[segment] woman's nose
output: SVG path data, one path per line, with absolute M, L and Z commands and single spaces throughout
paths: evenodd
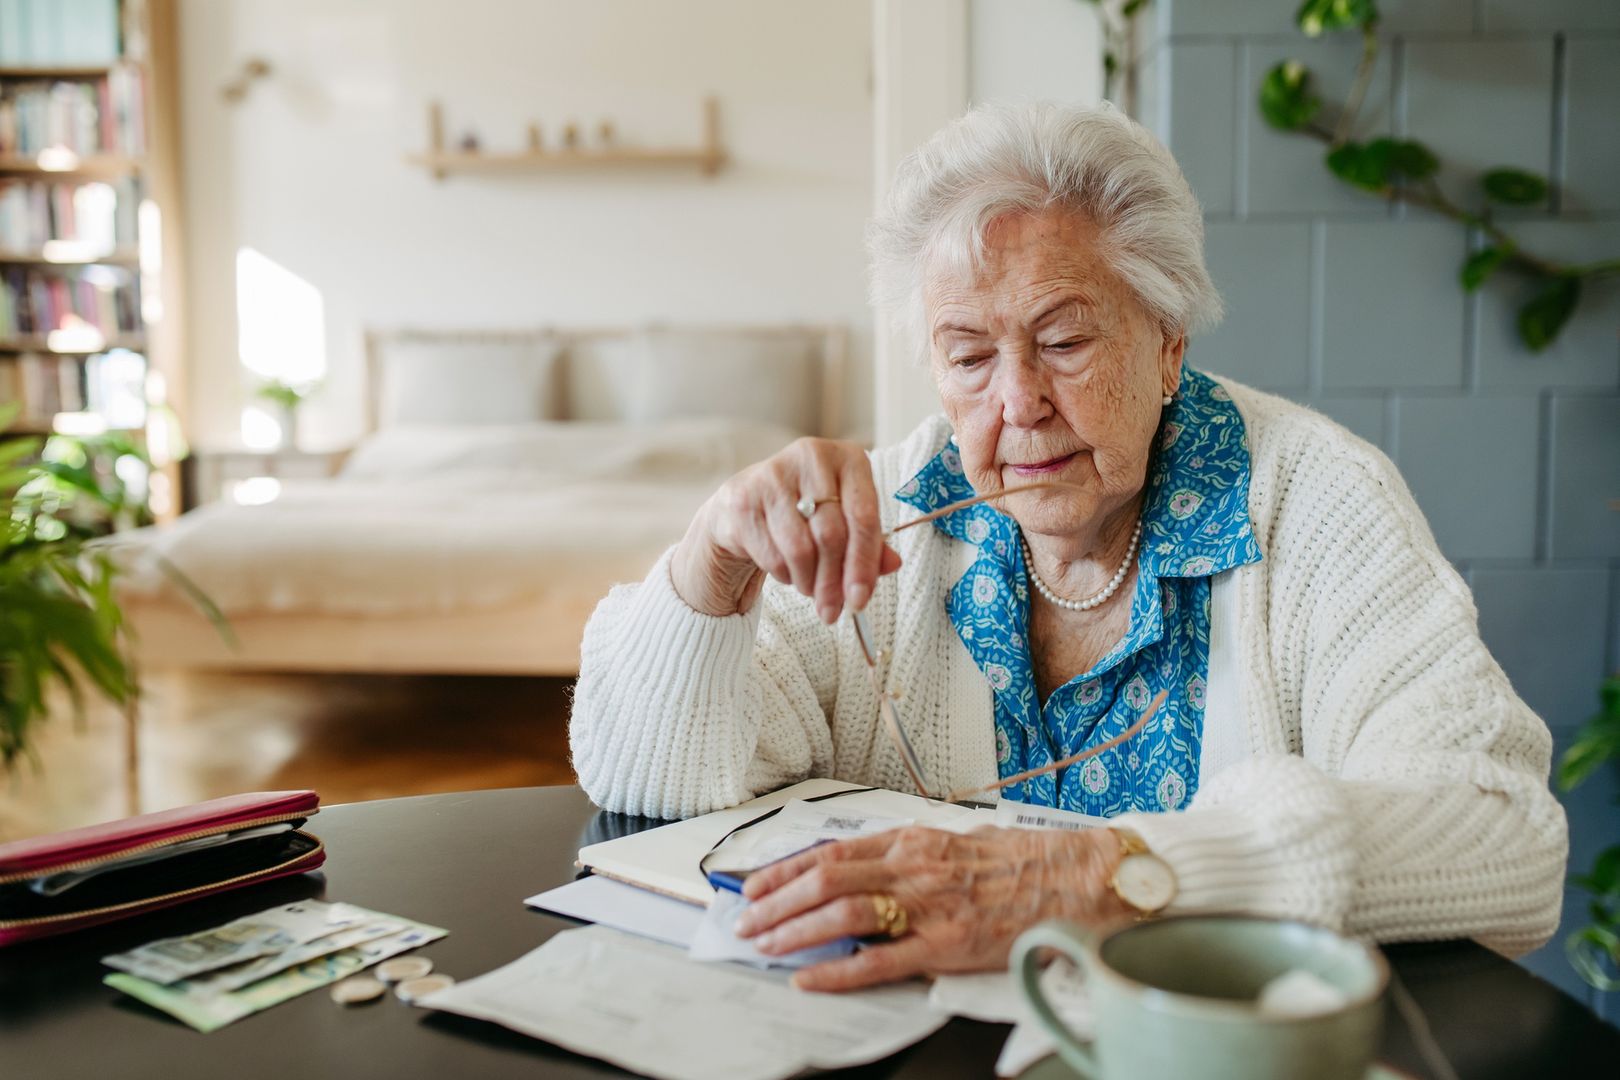
M 1050 380 L 1042 365 L 1029 362 L 1026 358 L 1018 357 L 1001 366 L 998 377 L 1004 424 L 1017 428 L 1032 428 L 1051 415 L 1052 411 Z

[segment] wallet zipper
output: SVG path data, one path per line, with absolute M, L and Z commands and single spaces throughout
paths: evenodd
M 216 890 L 279 871 L 324 851 L 324 843 L 317 835 L 299 832 L 317 841 L 315 847 L 277 865 L 208 884 L 144 899 L 70 913 L 13 920 L 0 920 L 0 930 L 6 930 L 65 921 L 141 907 L 162 901 L 176 900 L 187 896 Z M 272 824 L 276 821 L 265 821 L 258 824 Z
M 319 811 L 309 810 L 270 817 L 227 823 L 175 836 L 171 836 L 105 855 L 93 857 L 76 862 L 0 876 L 0 885 L 57 873 L 75 871 L 149 852 L 162 847 L 221 833 L 309 818 Z

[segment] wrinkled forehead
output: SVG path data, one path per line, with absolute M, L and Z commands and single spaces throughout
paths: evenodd
M 977 244 L 941 244 L 929 252 L 924 264 L 923 295 L 930 321 L 943 308 L 1032 304 L 1060 292 L 1072 293 L 1083 301 L 1102 304 L 1124 292 L 1123 284 L 1111 270 L 1103 248 L 1101 231 L 1088 217 L 1072 212 L 1056 209 L 1036 213 L 1007 213 L 987 223 Z

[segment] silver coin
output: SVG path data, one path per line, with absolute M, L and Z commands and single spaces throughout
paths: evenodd
M 396 985 L 395 992 L 399 999 L 408 1004 L 413 1004 L 431 994 L 454 985 L 455 981 L 452 977 L 442 974 L 432 974 L 407 980 Z
M 330 996 L 337 1003 L 347 1005 L 366 1003 L 376 1000 L 386 994 L 387 988 L 383 983 L 368 975 L 360 975 L 345 979 L 334 984 L 330 990 Z
M 376 968 L 376 977 L 385 983 L 392 984 L 423 977 L 429 974 L 433 968 L 433 961 L 423 956 L 405 956 L 384 961 Z

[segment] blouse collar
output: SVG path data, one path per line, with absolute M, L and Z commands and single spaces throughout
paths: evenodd
M 1184 366 L 1179 392 L 1164 413 L 1150 464 L 1144 505 L 1140 563 L 1157 578 L 1209 576 L 1262 559 L 1248 512 L 1250 456 L 1245 424 L 1226 389 L 1207 375 Z M 976 495 L 964 473 L 954 434 L 937 455 L 894 493 L 894 497 L 924 513 Z M 981 546 L 990 537 L 1017 534 L 1010 517 L 984 503 L 935 519 L 934 527 L 955 539 Z

